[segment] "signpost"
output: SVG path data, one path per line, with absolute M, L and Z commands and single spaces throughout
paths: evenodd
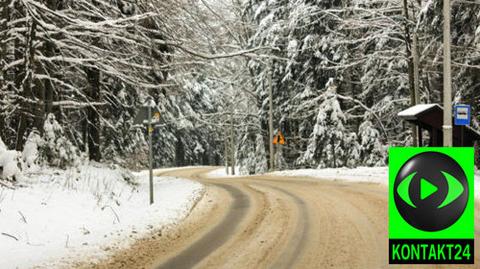
M 472 106 L 468 105 L 458 104 L 460 105 L 456 105 L 454 109 L 454 121 L 455 125 L 460 126 L 466 126 L 470 125 L 471 119 L 471 107 Z
M 274 146 L 275 144 L 277 148 L 276 149 L 278 155 L 279 153 L 279 157 L 281 156 L 282 152 L 282 146 L 286 143 L 285 138 L 282 132 L 280 131 L 278 131 L 277 135 L 274 136 L 272 143 Z M 280 164 L 276 165 L 274 166 L 278 168 L 280 167 Z M 279 162 L 279 158 L 275 158 L 275 160 Z
M 140 109 L 134 121 L 135 126 L 140 124 L 147 126 L 148 139 L 149 147 L 149 184 L 150 200 L 150 204 L 154 203 L 153 178 L 153 156 L 152 137 L 154 129 L 154 125 L 158 123 L 160 119 L 160 112 L 157 107 L 153 99 L 152 98 L 148 98 L 145 104 Z
M 471 107 L 470 105 L 458 104 L 460 105 L 455 105 L 454 110 L 454 124 L 461 127 L 461 146 L 464 146 L 464 126 L 469 126 L 471 122 Z

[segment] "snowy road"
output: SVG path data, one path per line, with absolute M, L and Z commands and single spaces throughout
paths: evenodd
M 260 176 L 256 177 L 213 179 L 205 177 L 210 168 L 197 168 L 168 172 L 168 176 L 179 176 L 200 181 L 207 186 L 207 192 L 205 196 L 186 221 L 176 231 L 159 239 L 141 241 L 131 250 L 119 254 L 98 268 L 194 268 L 390 268 L 388 264 L 387 187 L 380 184 L 325 181 L 294 177 Z M 432 266 L 431 268 L 453 268 L 448 266 Z M 477 206 L 477 232 L 479 227 Z M 479 264 L 478 254 L 475 263 Z M 425 265 L 417 268 L 430 268 Z M 479 248 L 477 239 L 475 249 Z M 467 266 L 464 268 L 475 268 L 475 266 Z

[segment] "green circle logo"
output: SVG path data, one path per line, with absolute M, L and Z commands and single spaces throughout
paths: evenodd
M 468 201 L 469 193 L 468 181 L 465 173 L 460 165 L 453 159 L 447 155 L 439 152 L 424 152 L 414 156 L 405 162 L 395 177 L 394 190 L 394 201 L 399 213 L 406 222 L 417 229 L 430 232 L 443 230 L 453 225 L 462 215 L 465 210 Z

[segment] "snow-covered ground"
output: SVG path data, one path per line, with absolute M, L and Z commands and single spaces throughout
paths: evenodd
M 291 177 L 307 177 L 326 180 L 333 180 L 357 182 L 368 182 L 388 185 L 388 181 L 389 177 L 388 172 L 388 167 L 359 167 L 355 168 L 336 168 L 314 169 L 302 169 L 278 171 L 264 174 L 269 175 Z M 208 176 L 213 178 L 228 177 L 234 177 L 226 174 L 225 168 L 219 168 L 210 172 Z M 475 170 L 475 187 L 476 189 L 480 188 L 480 170 Z M 475 194 L 476 199 L 480 199 L 480 192 L 476 191 Z M 237 172 L 235 177 L 239 176 Z
M 388 167 L 359 167 L 354 169 L 346 168 L 336 168 L 314 169 L 305 169 L 287 170 L 265 173 L 265 175 L 301 177 L 307 177 L 330 180 L 342 180 L 360 182 L 365 182 L 388 183 Z M 214 170 L 208 173 L 208 176 L 212 178 L 235 177 L 245 177 L 249 175 L 239 175 L 239 167 L 236 168 L 236 175 L 234 176 L 226 174 L 226 169 L 223 167 Z
M 203 195 L 204 187 L 199 183 L 183 179 L 167 177 L 155 177 L 155 204 L 150 207 L 148 193 L 148 178 L 144 172 L 133 175 L 121 169 L 99 166 L 84 166 L 66 171 L 56 170 L 47 170 L 23 176 L 22 186 L 15 189 L 0 187 L 0 269 L 27 268 L 39 265 L 46 268 L 51 268 L 73 259 L 95 259 L 105 257 L 112 250 L 126 246 L 149 231 L 174 225 L 187 216 L 194 205 Z M 131 185 L 124 180 L 131 176 Z M 157 173 L 168 170 L 156 170 Z
M 232 169 L 230 167 L 229 170 L 229 175 L 227 175 L 226 168 L 224 167 L 216 169 L 208 173 L 207 176 L 211 178 L 217 178 L 232 177 L 236 177 L 241 176 L 240 173 L 240 167 L 236 166 L 238 167 L 235 167 L 235 176 L 232 176 L 231 173 Z
M 383 183 L 388 184 L 388 167 L 358 167 L 353 169 L 347 168 L 336 168 L 314 169 L 305 169 L 291 170 L 279 171 L 270 173 L 271 175 L 288 176 L 304 177 L 308 177 L 331 180 L 339 180 L 361 182 L 368 182 Z
M 334 180 L 358 182 L 367 182 L 378 183 L 388 185 L 389 176 L 388 173 L 388 167 L 359 167 L 355 168 L 336 168 L 314 169 L 308 169 L 288 170 L 269 173 L 271 175 L 284 176 L 307 177 L 329 180 Z M 475 189 L 480 188 L 480 170 L 475 170 Z M 476 199 L 480 199 L 480 192 L 475 191 L 475 195 Z

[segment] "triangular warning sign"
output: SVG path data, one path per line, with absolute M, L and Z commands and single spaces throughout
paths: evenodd
M 279 144 L 284 145 L 285 143 L 285 138 L 281 132 L 280 131 L 278 135 L 279 139 Z
M 278 142 L 278 135 L 275 135 L 273 139 L 273 142 L 272 142 L 275 146 Z

